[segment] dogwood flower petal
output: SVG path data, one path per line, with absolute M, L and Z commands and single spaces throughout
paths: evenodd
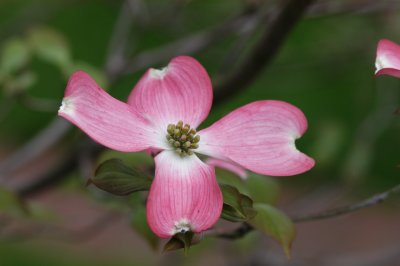
M 303 113 L 296 107 L 290 104 L 280 101 L 266 100 L 251 103 L 235 110 L 207 128 L 198 132 L 201 137 L 201 141 L 196 152 L 202 153 L 219 159 L 230 160 L 254 172 L 261 174 L 275 176 L 288 176 L 302 173 L 312 168 L 315 164 L 314 160 L 296 149 L 295 144 L 295 139 L 301 137 L 307 128 L 307 122 Z
M 128 104 L 132 105 L 141 113 L 153 121 L 164 131 L 169 123 L 176 123 L 180 120 L 195 128 L 206 118 L 210 110 L 212 102 L 212 87 L 210 79 L 206 71 L 199 62 L 192 58 L 187 56 L 180 56 L 175 58 L 164 68 L 160 70 L 150 68 L 140 80 L 131 93 L 128 99 Z
M 95 81 L 85 72 L 79 71 L 72 75 L 68 83 L 63 101 L 58 114 L 71 122 L 77 126 L 94 140 L 103 145 L 109 148 L 120 151 L 139 151 L 151 147 L 163 147 L 163 141 L 152 128 L 151 124 L 137 113 L 136 110 L 127 104 L 113 98 L 97 85 Z
M 375 75 L 377 76 L 385 74 L 400 78 L 400 45 L 397 44 L 387 39 L 383 39 L 379 41 L 377 49 L 376 59 L 375 63 L 376 69 Z
M 209 157 L 205 162 L 209 165 L 227 170 L 235 174 L 243 179 L 246 179 L 248 175 L 245 169 L 235 163 Z
M 196 156 L 181 157 L 173 151 L 163 151 L 155 157 L 156 169 L 155 177 L 150 190 L 147 201 L 147 220 L 150 227 L 155 234 L 163 238 L 167 238 L 177 233 L 190 231 L 198 233 L 208 229 L 215 224 L 219 217 L 222 210 L 223 201 L 221 192 L 215 177 L 215 171 L 213 167 L 205 164 Z

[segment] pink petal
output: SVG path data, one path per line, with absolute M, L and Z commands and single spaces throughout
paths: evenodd
M 176 233 L 189 230 L 198 233 L 208 229 L 214 225 L 218 219 L 222 210 L 223 201 L 221 192 L 215 177 L 215 172 L 213 167 L 205 164 L 196 156 L 181 157 L 173 151 L 164 151 L 155 157 L 156 167 L 155 177 L 151 187 L 147 202 L 147 220 L 150 227 L 154 233 L 160 237 L 165 238 L 170 237 Z
M 227 170 L 235 174 L 243 179 L 246 179 L 247 177 L 247 173 L 245 169 L 235 163 L 213 158 L 208 158 L 205 162 L 209 165 Z
M 311 169 L 314 165 L 314 160 L 296 149 L 295 144 L 295 139 L 300 138 L 307 128 L 307 122 L 303 113 L 296 107 L 283 101 L 260 101 L 254 102 L 237 109 L 224 117 L 209 127 L 198 132 L 201 138 L 197 152 L 221 159 L 226 160 L 231 160 L 240 165 L 254 172 L 261 174 L 275 176 L 288 176 L 302 173 Z
M 385 39 L 379 40 L 377 51 L 376 59 L 375 63 L 376 69 L 375 75 L 377 76 L 385 74 L 400 78 L 400 46 L 392 41 Z
M 210 79 L 206 71 L 199 62 L 192 58 L 187 56 L 181 56 L 173 59 L 169 65 L 161 70 L 153 69 L 149 69 L 141 79 L 131 93 L 128 99 L 128 103 L 136 108 L 140 112 L 160 126 L 162 130 L 166 130 L 167 125 L 171 123 L 176 123 L 180 120 L 195 128 L 206 118 L 210 110 L 212 102 L 212 87 Z
M 68 83 L 62 105 L 57 113 L 77 126 L 97 142 L 112 149 L 120 151 L 138 151 L 143 150 L 151 146 L 158 147 L 162 146 L 165 136 L 159 137 L 152 128 L 148 121 L 142 117 L 130 106 L 113 98 L 100 88 L 92 78 L 84 72 L 78 71 L 71 76 Z

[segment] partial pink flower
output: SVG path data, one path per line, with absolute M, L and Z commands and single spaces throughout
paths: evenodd
M 177 233 L 191 231 L 197 233 L 207 230 L 215 224 L 221 214 L 223 202 L 221 191 L 216 180 L 214 166 L 202 162 L 195 153 L 201 153 L 258 173 L 279 176 L 299 174 L 309 170 L 314 166 L 314 160 L 296 149 L 295 142 L 306 130 L 307 122 L 303 113 L 291 104 L 279 101 L 258 101 L 237 109 L 207 128 L 197 133 L 196 129 L 209 113 L 212 101 L 212 90 L 210 78 L 205 70 L 195 59 L 185 56 L 175 57 L 163 70 L 149 69 L 140 80 L 129 96 L 128 103 L 124 103 L 113 98 L 103 90 L 85 73 L 80 71 L 73 74 L 69 80 L 59 115 L 67 119 L 80 128 L 98 143 L 115 150 L 128 152 L 145 151 L 157 151 L 155 158 L 156 168 L 154 180 L 149 193 L 147 203 L 147 221 L 154 233 L 163 238 L 168 238 Z
M 400 78 L 400 45 L 397 44 L 387 39 L 383 39 L 379 41 L 377 49 L 376 59 L 375 63 L 376 69 L 375 75 L 378 76 L 385 74 Z
M 247 172 L 245 169 L 238 165 L 232 162 L 229 162 L 225 160 L 222 160 L 210 157 L 205 161 L 208 165 L 211 165 L 215 167 L 227 170 L 235 174 L 244 180 L 248 178 Z

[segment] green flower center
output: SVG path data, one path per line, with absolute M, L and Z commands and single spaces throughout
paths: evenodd
M 200 135 L 196 135 L 196 131 L 193 127 L 192 129 L 189 124 L 183 124 L 183 121 L 180 121 L 176 124 L 169 124 L 167 128 L 167 133 L 166 138 L 170 144 L 179 155 L 184 156 L 188 156 L 193 154 L 193 150 L 198 148 L 200 139 Z

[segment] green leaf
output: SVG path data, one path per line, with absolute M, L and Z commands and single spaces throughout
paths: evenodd
M 257 211 L 254 209 L 253 204 L 253 200 L 249 197 L 247 195 L 241 194 L 241 205 L 243 209 L 246 216 L 246 220 L 251 219 L 257 215 Z
M 240 191 L 243 193 L 248 194 L 247 191 L 247 187 L 245 181 L 235 174 L 229 171 L 224 169 L 216 168 L 216 174 L 218 183 L 230 185 L 235 187 Z
M 30 59 L 30 52 L 29 47 L 22 39 L 18 38 L 13 38 L 4 43 L 3 47 L 2 45 L 1 56 L 0 68 L 3 75 L 7 75 L 15 72 L 21 69 L 26 66 Z
M 192 242 L 194 234 L 193 232 L 187 232 L 185 233 L 179 233 L 174 235 L 165 245 L 163 249 L 163 252 L 171 251 L 180 249 L 184 249 L 185 253 L 186 256 L 190 248 L 193 243 Z
M 248 172 L 248 177 L 244 180 L 240 178 L 234 174 L 226 170 L 222 169 L 216 169 L 217 179 L 220 184 L 225 184 L 233 186 L 240 190 L 242 194 L 248 195 L 255 202 L 259 202 L 271 204 L 275 203 L 278 198 L 279 194 L 279 186 L 277 182 L 272 177 L 266 176 L 262 176 L 254 173 Z
M 286 255 L 286 256 L 290 257 L 290 250 L 292 242 L 295 236 L 295 228 L 293 223 L 288 216 L 278 209 L 266 204 L 257 203 L 253 205 L 257 211 L 257 215 L 251 220 L 249 222 L 253 227 L 259 230 L 278 241 L 282 246 Z
M 36 28 L 30 31 L 28 35 L 28 40 L 31 47 L 34 53 L 41 59 L 48 62 L 56 65 L 60 67 L 63 71 L 67 71 L 71 67 L 72 63 L 72 57 L 67 43 L 62 35 L 58 32 L 52 29 L 44 27 L 39 27 L 41 28 Z
M 35 84 L 37 80 L 37 76 L 33 72 L 29 71 L 26 71 L 20 74 L 21 75 L 11 77 L 5 82 L 4 83 L 4 90 L 7 95 L 17 95 L 25 91 L 31 87 Z
M 277 201 L 279 194 L 280 189 L 278 183 L 272 178 L 267 176 L 263 176 L 252 173 L 250 173 L 246 181 L 248 192 L 251 197 L 255 202 L 262 203 L 273 204 Z
M 14 193 L 3 187 L 0 187 L 0 213 L 4 213 L 15 216 L 19 217 L 23 217 L 29 215 L 29 211 L 27 205 Z
M 178 239 L 174 237 L 173 237 L 164 245 L 163 252 L 167 252 L 177 250 L 184 248 L 184 244 Z
M 137 205 L 133 211 L 133 214 L 131 220 L 131 225 L 134 230 L 141 236 L 145 239 L 152 248 L 154 250 L 156 250 L 158 246 L 159 242 L 159 238 L 152 232 L 147 223 L 146 218 L 146 211 L 144 206 L 142 205 Z
M 235 187 L 225 184 L 221 184 L 220 186 L 223 196 L 224 203 L 223 205 L 223 209 L 221 214 L 221 218 L 234 222 L 241 222 L 249 220 L 257 214 L 256 210 L 253 207 L 253 202 L 251 198 L 245 195 L 240 193 Z
M 115 195 L 124 196 L 134 192 L 140 191 L 149 190 L 151 185 L 152 180 L 148 176 L 148 175 L 140 171 L 125 165 L 122 160 L 118 159 L 111 159 L 101 163 L 96 170 L 95 175 L 92 179 L 88 180 L 88 184 L 93 184 L 99 188 Z

